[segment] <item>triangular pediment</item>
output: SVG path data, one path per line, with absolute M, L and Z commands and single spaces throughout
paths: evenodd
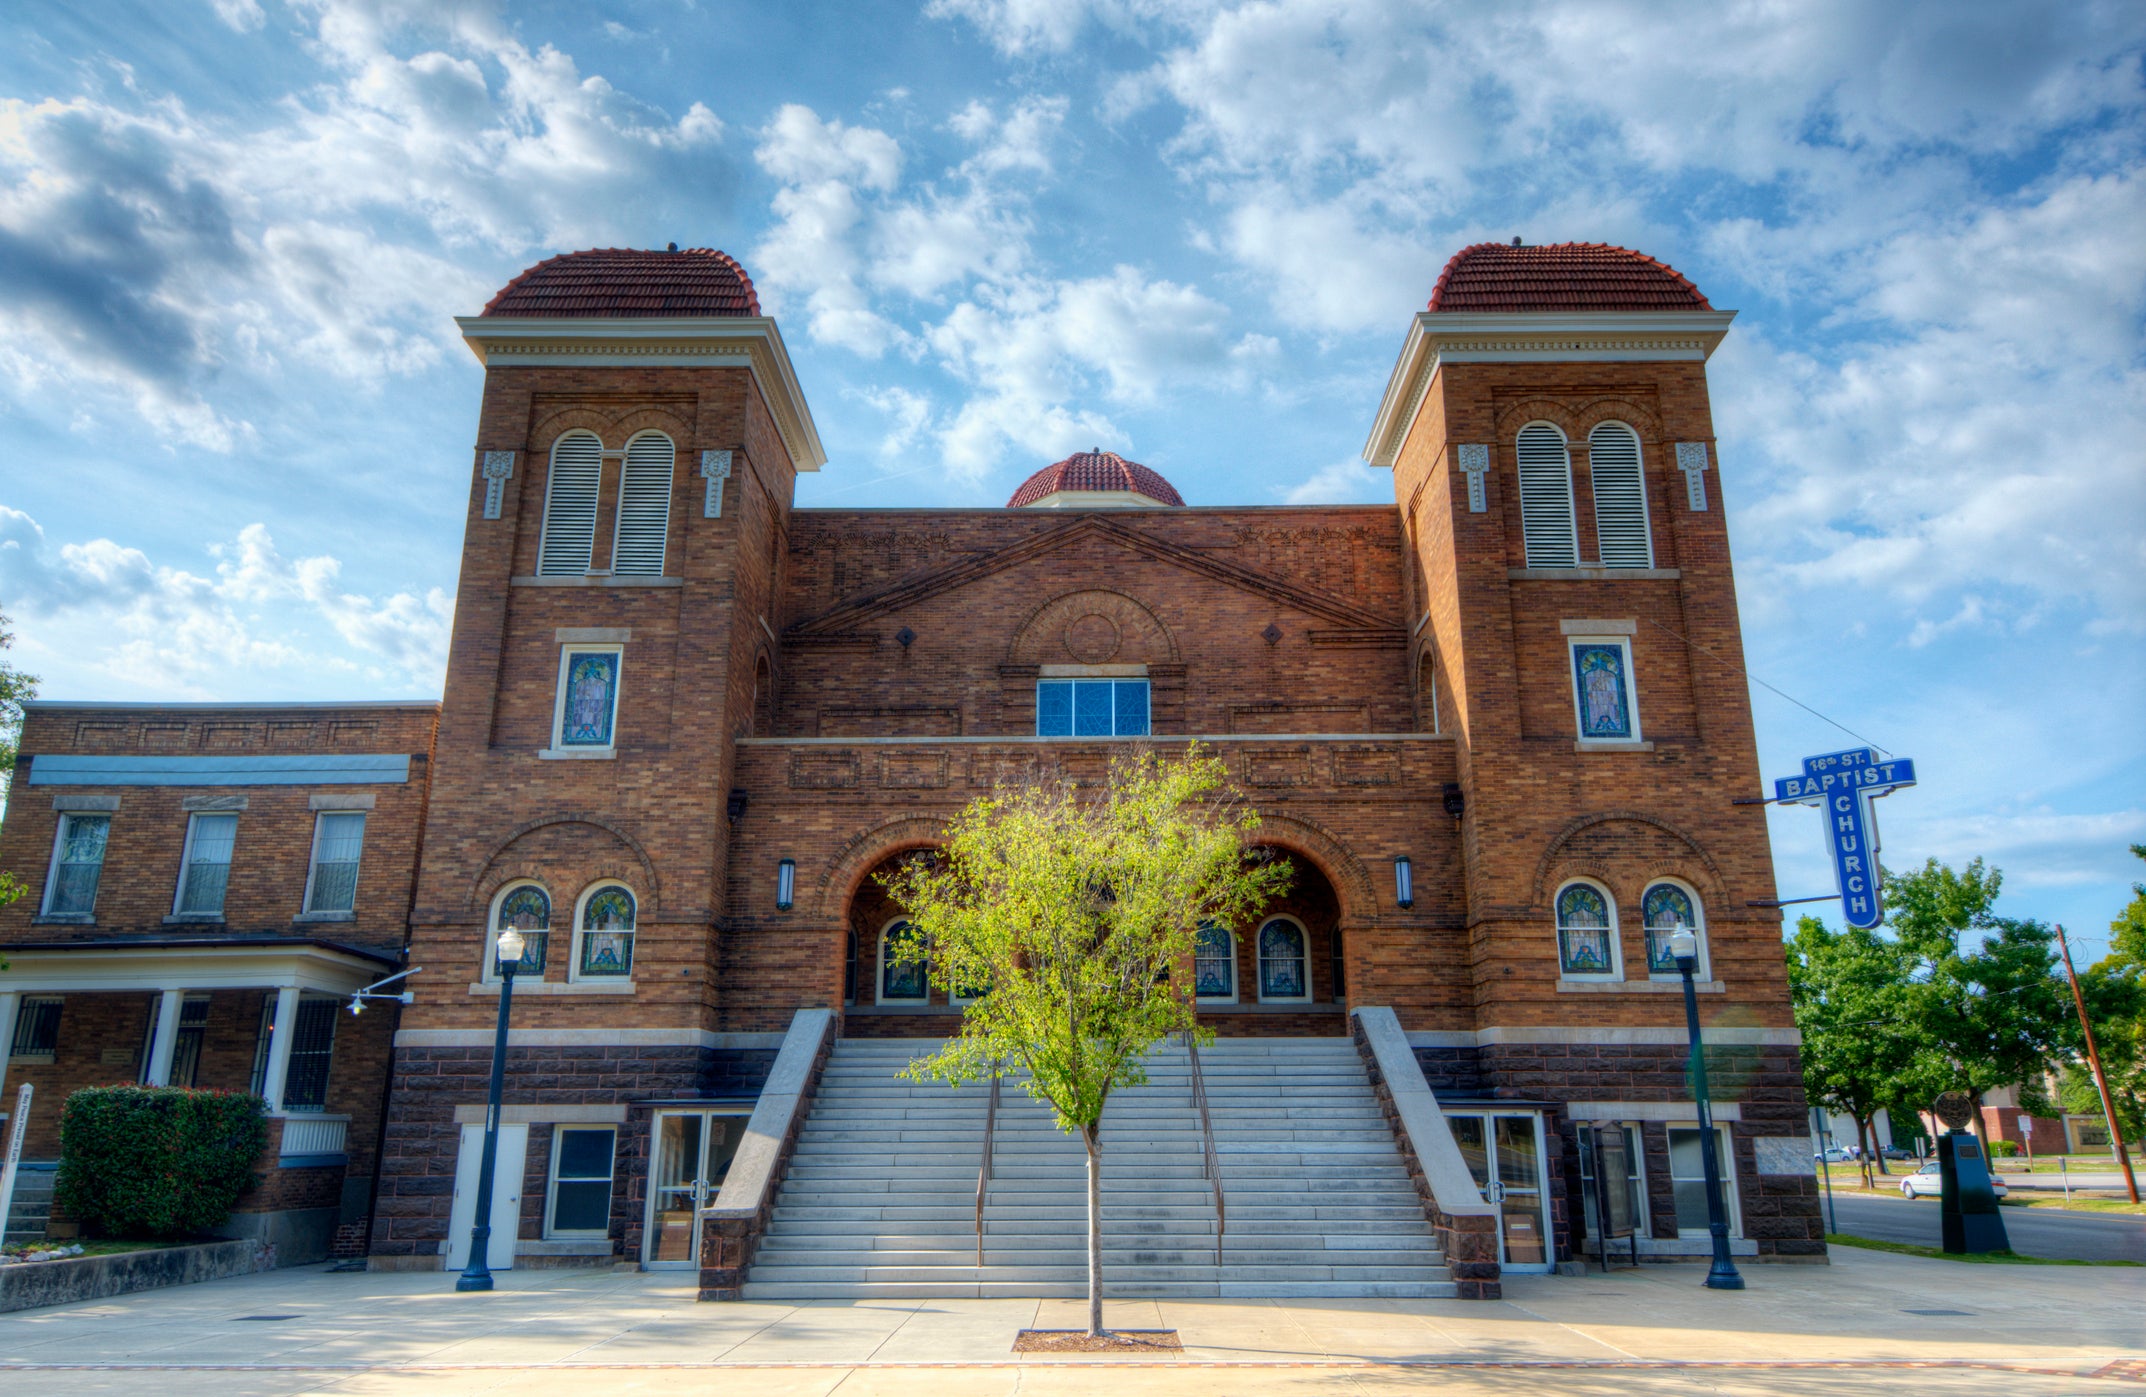
M 845 601 L 824 612 L 786 628 L 785 637 L 803 640 L 847 635 L 877 616 L 911 607 L 937 595 L 979 582 L 1016 566 L 1092 541 L 1106 542 L 1349 629 L 1383 633 L 1392 631 L 1395 622 L 1332 593 L 1289 583 L 1168 540 L 1106 515 L 1084 514 L 1059 526 L 1039 531 L 997 550 L 972 555 L 936 568 L 925 569 Z

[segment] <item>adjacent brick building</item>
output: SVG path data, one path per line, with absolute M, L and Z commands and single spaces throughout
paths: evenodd
M 407 781 L 381 790 L 363 865 L 381 965 L 421 967 L 397 1026 L 369 1242 L 374 1266 L 460 1266 L 500 981 L 489 950 L 501 926 L 523 929 L 506 1092 L 500 1260 L 690 1262 L 690 1206 L 716 1179 L 794 1013 L 833 1008 L 846 1035 L 945 1035 L 959 1010 L 881 954 L 898 914 L 872 877 L 997 783 L 1050 775 L 1094 782 L 1128 745 L 1210 744 L 1263 816 L 1261 841 L 1298 872 L 1289 899 L 1205 947 L 1201 1015 L 1219 1034 L 1342 1036 L 1351 1005 L 1395 1010 L 1469 1160 L 1506 1183 L 1506 1264 L 1550 1266 L 1575 1255 L 1585 1138 L 1604 1129 L 1627 1135 L 1644 1250 L 1668 1258 L 1706 1249 L 1680 987 L 1663 954 L 1672 931 L 1694 930 L 1739 1252 L 1784 1260 L 1823 1256 L 1763 818 L 1734 800 L 1760 790 L 1704 364 L 1731 320 L 1674 270 L 1623 248 L 1481 246 L 1457 254 L 1409 331 L 1364 454 L 1395 478 L 1393 506 L 1189 507 L 1155 471 L 1098 448 L 1044 468 L 1001 510 L 797 509 L 795 477 L 824 463 L 805 395 L 742 267 L 712 251 L 573 253 L 532 267 L 460 328 L 485 365 L 446 694 L 362 750 L 413 754 Z M 225 713 L 145 708 L 86 748 L 90 709 L 37 706 L 0 859 L 38 880 L 65 841 L 43 799 L 53 756 L 104 749 L 146 761 L 155 727 L 198 723 L 203 754 Z M 180 852 L 121 839 L 172 839 L 186 796 L 123 788 L 95 935 L 152 937 Z M 326 939 L 269 906 L 304 859 L 261 838 L 259 942 Z M 66 940 L 27 902 L 0 917 L 6 941 Z M 271 745 L 279 724 L 358 721 L 280 709 L 247 719 Z

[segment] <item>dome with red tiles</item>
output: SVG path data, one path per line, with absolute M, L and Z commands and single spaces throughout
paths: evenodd
M 1090 508 L 1184 506 L 1183 499 L 1170 483 L 1150 468 L 1109 451 L 1094 448 L 1086 452 L 1078 452 L 1031 475 L 1008 500 L 1008 508 Z
M 1525 245 L 1483 243 L 1464 248 L 1447 263 L 1428 303 L 1428 311 L 1453 313 L 1711 311 L 1708 300 L 1689 279 L 1658 260 L 1630 249 L 1597 243 Z
M 756 317 L 762 314 L 751 279 L 742 266 L 725 252 L 709 248 L 678 249 L 667 250 L 593 249 L 554 256 L 527 269 L 502 288 L 483 309 L 485 317 L 622 318 Z

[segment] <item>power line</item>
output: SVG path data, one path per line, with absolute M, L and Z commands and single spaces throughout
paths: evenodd
M 1664 631 L 1690 648 L 1717 660 L 1750 682 L 1764 688 L 1884 755 L 1891 756 L 1890 749 L 1866 737 L 1755 675 L 1717 653 L 1701 645 L 1671 628 L 1649 618 L 1641 617 L 1646 623 Z

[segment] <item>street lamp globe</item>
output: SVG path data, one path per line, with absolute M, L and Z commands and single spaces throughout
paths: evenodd
M 1696 971 L 1697 953 L 1697 937 L 1689 927 L 1679 926 L 1669 939 L 1668 948 L 1672 957 L 1677 963 L 1680 972 L 1688 975 Z
M 524 937 L 516 928 L 509 926 L 500 932 L 495 943 L 500 963 L 504 966 L 518 964 L 523 955 L 525 947 Z

